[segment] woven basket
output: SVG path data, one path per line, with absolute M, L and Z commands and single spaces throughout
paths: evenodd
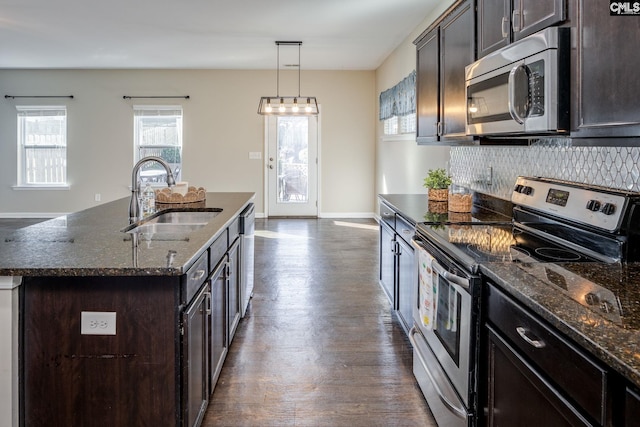
M 428 200 L 432 201 L 436 201 L 445 202 L 448 200 L 448 189 L 429 189 L 428 192 Z
M 178 207 L 181 208 L 190 208 L 203 207 L 205 206 L 206 190 L 202 187 L 197 188 L 190 185 L 186 194 L 184 195 L 172 191 L 171 188 L 164 188 L 160 190 L 156 190 L 156 206 L 162 208 Z
M 471 212 L 473 200 L 472 194 L 463 194 L 453 193 L 449 195 L 448 206 L 448 210 L 454 212 L 466 213 Z

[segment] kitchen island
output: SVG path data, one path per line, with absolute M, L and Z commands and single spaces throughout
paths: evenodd
M 237 300 L 237 293 L 228 287 L 237 266 L 238 216 L 254 199 L 254 193 L 207 193 L 206 202 L 194 210 L 218 212 L 216 216 L 191 231 L 164 233 L 127 233 L 129 197 L 34 225 L 3 236 L 0 242 L 0 308 L 2 328 L 0 338 L 4 352 L 0 368 L 0 425 L 81 425 L 86 426 L 119 425 L 193 425 L 206 408 L 208 393 L 212 390 L 224 353 L 211 349 L 210 338 L 223 328 L 226 336 L 219 345 L 227 348 L 229 327 L 237 318 L 238 307 L 227 307 L 230 296 Z M 224 318 L 215 317 L 209 313 L 217 307 L 223 310 Z

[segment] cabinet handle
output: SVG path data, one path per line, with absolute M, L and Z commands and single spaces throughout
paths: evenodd
M 443 134 L 443 123 L 441 122 L 437 122 L 436 129 L 437 127 L 437 135 L 440 136 Z
M 514 10 L 512 14 L 512 21 L 513 29 L 514 33 L 520 31 L 522 27 L 522 23 L 520 22 L 522 14 L 518 10 Z
M 508 19 L 505 15 L 504 17 L 503 15 L 501 24 L 502 36 L 503 38 L 507 38 L 509 34 L 508 29 Z
M 207 292 L 205 293 L 206 305 L 206 313 L 207 315 L 211 315 L 212 313 L 212 297 L 211 292 Z
M 532 346 L 536 348 L 542 348 L 546 346 L 545 342 L 541 340 L 535 340 L 528 337 L 526 329 L 522 327 L 516 327 L 517 332 L 523 340 Z
M 206 274 L 206 270 L 199 269 L 201 270 L 196 270 L 192 276 L 192 279 L 195 280 L 200 280 Z

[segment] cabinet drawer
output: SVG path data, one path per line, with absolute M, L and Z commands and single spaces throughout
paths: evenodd
M 395 217 L 396 219 L 395 211 L 381 201 L 379 204 L 379 213 L 381 220 L 388 224 L 391 228 L 395 229 Z
M 235 241 L 239 236 L 239 219 L 237 216 L 229 226 L 228 229 L 228 240 L 227 244 L 229 248 Z
M 520 306 L 495 287 L 487 286 L 487 311 L 488 319 L 518 350 L 526 358 L 539 368 L 541 374 L 545 375 L 570 400 L 575 402 L 579 407 L 600 424 L 605 424 L 606 417 L 607 371 L 589 356 Z
M 227 233 L 223 232 L 214 242 L 210 247 L 209 254 L 209 270 L 214 271 L 216 267 L 223 258 L 227 250 Z
M 195 295 L 207 278 L 208 274 L 208 253 L 205 251 L 187 272 L 185 281 L 185 300 L 184 302 L 188 304 Z
M 415 226 L 409 223 L 409 222 L 399 215 L 396 215 L 396 233 L 400 235 L 405 242 L 409 243 L 413 237 L 415 233 Z

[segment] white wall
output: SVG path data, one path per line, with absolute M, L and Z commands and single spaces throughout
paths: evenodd
M 206 187 L 210 191 L 256 191 L 257 213 L 263 212 L 264 160 L 249 160 L 248 152 L 264 151 L 263 117 L 256 113 L 260 96 L 273 95 L 276 90 L 276 70 L 250 71 L 226 70 L 0 70 L 0 95 L 74 95 L 74 99 L 37 100 L 33 99 L 3 99 L 0 103 L 0 216 L 41 216 L 75 211 L 129 195 L 133 157 L 133 131 L 132 104 L 180 104 L 184 106 L 183 179 L 194 185 Z M 375 75 L 373 71 L 302 71 L 302 94 L 316 95 L 321 106 L 321 213 L 330 216 L 372 214 L 374 205 L 375 123 L 376 110 Z M 16 105 L 68 105 L 68 191 L 37 190 L 19 191 L 12 189 L 16 182 Z M 297 94 L 297 73 L 281 72 L 281 94 Z M 123 95 L 190 95 L 190 100 L 123 100 Z M 102 202 L 94 202 L 95 193 L 101 193 Z
M 418 146 L 414 138 L 390 141 L 382 139 L 383 131 L 382 122 L 378 121 L 376 116 L 376 145 L 377 149 L 376 162 L 376 192 L 384 194 L 399 193 L 426 193 L 426 189 L 421 184 L 429 169 L 445 167 L 449 158 L 449 147 L 441 146 Z M 386 60 L 376 71 L 376 103 L 379 93 L 395 85 L 416 68 L 416 48 L 413 41 L 452 4 L 454 0 L 441 1 L 438 6 Z

